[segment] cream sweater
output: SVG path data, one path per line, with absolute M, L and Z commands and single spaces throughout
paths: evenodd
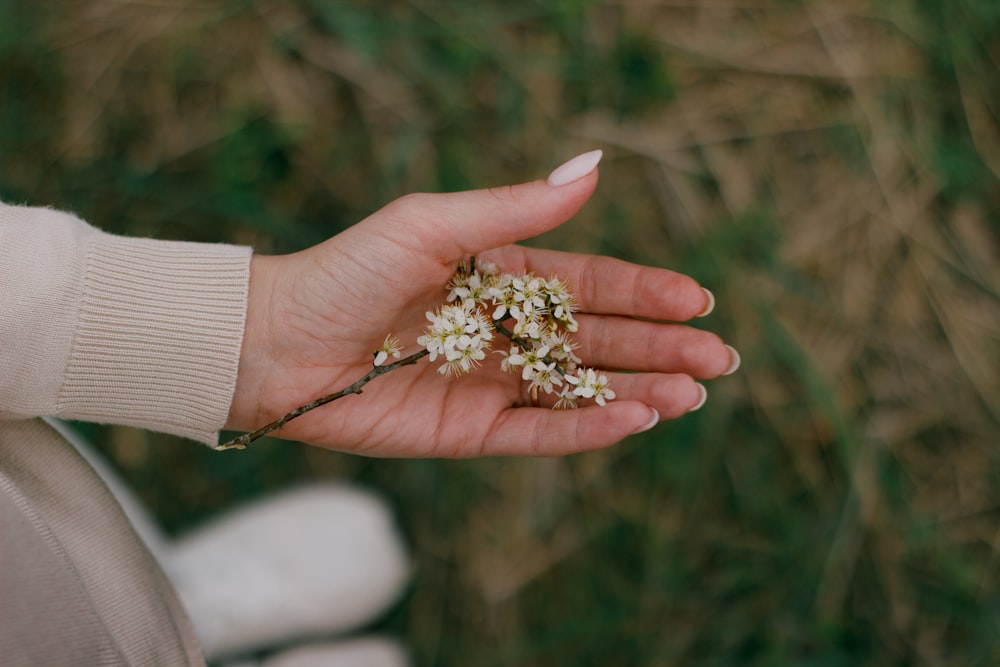
M 200 652 L 186 617 L 161 571 L 140 543 L 112 497 L 72 447 L 39 417 L 50 416 L 129 425 L 180 435 L 214 446 L 227 416 L 235 384 L 246 310 L 250 248 L 116 237 L 93 228 L 72 215 L 51 210 L 0 205 L 0 651 L 5 665 L 62 664 L 201 664 Z
M 47 209 L 0 206 L 0 419 L 21 419 L 46 415 L 108 423 L 126 424 L 184 436 L 214 445 L 227 416 L 234 388 L 245 317 L 250 249 L 241 247 L 118 237 L 100 231 L 67 214 Z

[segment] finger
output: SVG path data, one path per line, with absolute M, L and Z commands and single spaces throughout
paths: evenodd
M 609 407 L 624 401 L 638 401 L 656 410 L 663 419 L 673 419 L 700 408 L 707 397 L 707 389 L 688 375 L 679 373 L 607 373 L 608 387 L 615 395 L 615 399 L 603 407 Z M 557 401 L 557 394 L 541 394 L 537 406 L 551 409 Z M 578 399 L 578 404 L 581 408 L 595 405 L 591 399 Z
M 492 456 L 558 456 L 597 449 L 615 444 L 630 435 L 645 430 L 655 424 L 659 417 L 649 407 L 638 401 L 620 401 L 603 407 L 592 406 L 575 410 L 553 410 L 546 408 L 511 408 L 502 413 L 477 455 Z
M 616 314 L 660 320 L 682 321 L 708 314 L 714 304 L 714 297 L 691 277 L 665 269 L 643 266 L 612 258 L 514 246 L 509 246 L 483 254 L 483 258 L 490 259 L 506 272 L 531 271 L 542 276 L 556 275 L 565 281 L 577 297 L 579 309 L 585 312 L 604 314 Z
M 596 166 L 601 152 L 595 151 L 577 157 L 555 170 L 551 176 L 565 175 L 552 181 L 540 180 L 522 184 L 447 194 L 414 194 L 397 199 L 379 212 L 378 225 L 389 225 L 387 232 L 401 243 L 411 244 L 416 252 L 450 265 L 462 260 L 465 256 L 533 237 L 560 225 L 576 213 L 592 194 L 597 182 Z M 361 224 L 375 224 L 375 215 Z
M 586 365 L 603 368 L 668 373 L 685 373 L 701 379 L 711 379 L 734 372 L 739 360 L 735 350 L 726 344 L 714 333 L 679 324 L 665 324 L 615 316 L 597 316 L 582 314 L 577 317 L 581 328 L 572 337 L 580 346 L 576 353 L 583 359 Z
M 616 401 L 638 401 L 656 410 L 662 419 L 674 419 L 701 408 L 707 399 L 707 388 L 689 376 L 681 374 L 642 373 L 636 374 L 608 373 L 609 386 L 616 394 Z

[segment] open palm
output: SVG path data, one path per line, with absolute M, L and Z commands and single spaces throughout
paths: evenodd
M 372 369 L 372 352 L 390 332 L 402 341 L 404 356 L 419 349 L 416 342 L 427 324 L 425 314 L 445 301 L 445 285 L 460 262 L 473 255 L 495 262 L 504 272 L 560 276 L 575 290 L 579 303 L 578 353 L 587 365 L 621 371 L 610 376 L 618 398 L 605 407 L 589 406 L 566 412 L 531 406 L 519 374 L 503 373 L 496 357 L 472 373 L 446 379 L 427 358 L 367 383 L 361 396 L 349 395 L 289 422 L 275 435 L 373 456 L 555 455 L 608 446 L 663 419 L 679 416 L 702 403 L 705 391 L 692 378 L 712 378 L 732 370 L 735 353 L 713 334 L 678 324 L 706 310 L 711 298 L 694 280 L 665 270 L 642 267 L 613 259 L 525 248 L 511 243 L 537 235 L 566 221 L 582 206 L 597 184 L 596 170 L 576 180 L 556 188 L 543 180 L 511 187 L 441 195 L 413 195 L 396 200 L 357 225 L 322 244 L 294 255 L 253 258 L 247 328 L 229 427 L 250 430 L 316 398 L 352 384 Z M 493 349 L 507 349 L 502 340 Z

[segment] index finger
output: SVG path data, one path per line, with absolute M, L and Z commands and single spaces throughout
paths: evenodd
M 544 277 L 555 275 L 566 282 L 578 299 L 579 311 L 597 314 L 620 315 L 658 320 L 683 321 L 708 314 L 714 306 L 714 296 L 691 277 L 665 269 L 643 266 L 613 258 L 523 247 L 513 245 L 483 253 L 482 257 L 495 263 L 505 272 L 530 271 Z

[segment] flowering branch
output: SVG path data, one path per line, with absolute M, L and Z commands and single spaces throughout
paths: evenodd
M 449 291 L 446 304 L 426 314 L 429 324 L 417 342 L 423 349 L 401 360 L 400 342 L 390 334 L 375 352 L 372 370 L 352 385 L 299 407 L 261 428 L 219 445 L 217 449 L 244 449 L 251 442 L 282 427 L 290 421 L 314 409 L 350 394 L 360 394 L 364 386 L 374 378 L 401 367 L 414 364 L 426 356 L 433 363 L 440 355 L 444 360 L 438 371 L 447 376 L 457 376 L 476 369 L 485 358 L 497 332 L 511 341 L 509 352 L 497 351 L 503 358 L 500 365 L 503 371 L 520 369 L 522 380 L 528 382 L 532 403 L 538 405 L 539 393 L 558 394 L 554 409 L 576 408 L 578 398 L 592 398 L 601 407 L 616 396 L 604 374 L 582 366 L 569 335 L 579 329 L 574 316 L 575 298 L 559 278 L 542 279 L 530 273 L 518 276 L 502 273 L 490 262 L 480 262 L 478 267 L 473 256 L 467 265 L 461 263 L 446 287 Z M 390 356 L 398 360 L 387 365 Z
M 245 449 L 250 443 L 267 434 L 282 427 L 290 421 L 314 409 L 350 394 L 361 394 L 364 386 L 373 379 L 401 367 L 414 364 L 430 353 L 425 348 L 413 354 L 388 365 L 374 365 L 371 371 L 354 383 L 338 391 L 319 398 L 309 403 L 296 408 L 288 413 L 253 432 L 245 434 L 217 446 L 216 450 L 237 449 Z

